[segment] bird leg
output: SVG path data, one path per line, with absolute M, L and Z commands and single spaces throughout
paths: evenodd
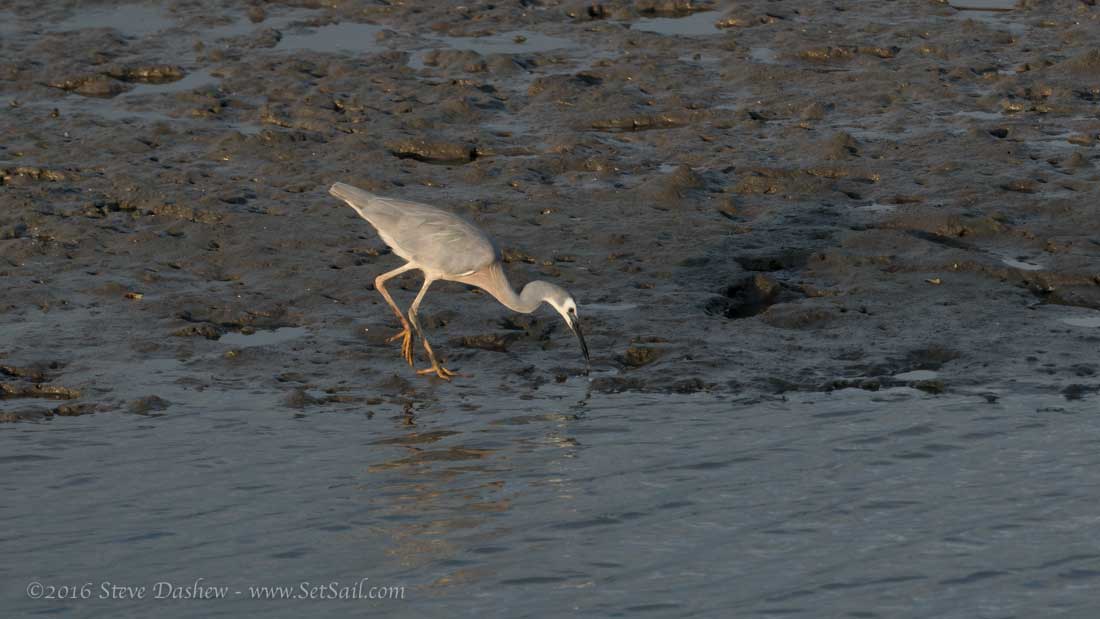
M 448 380 L 457 374 L 449 370 L 442 366 L 438 361 L 418 321 L 418 314 L 419 306 L 429 287 L 434 280 L 426 274 L 424 282 L 421 289 L 411 305 L 409 311 L 409 318 L 422 342 L 432 367 L 416 371 L 421 375 L 434 373 L 442 379 Z
M 386 340 L 387 344 L 402 338 L 402 356 L 411 367 L 414 363 L 412 351 L 413 347 L 412 334 L 409 323 L 384 286 L 386 281 L 416 267 L 407 264 L 394 270 L 378 276 L 375 281 L 375 286 L 391 308 L 402 324 L 403 330 Z
M 417 370 L 417 375 L 424 375 L 434 373 L 444 380 L 450 380 L 450 377 L 458 375 L 457 373 L 446 368 L 439 364 L 430 345 L 427 340 L 421 336 L 422 341 L 432 366 L 428 368 Z

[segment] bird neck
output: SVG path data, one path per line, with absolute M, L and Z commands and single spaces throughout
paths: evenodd
M 542 281 L 533 281 L 525 285 L 521 293 L 517 294 L 498 265 L 493 274 L 496 285 L 486 289 L 504 305 L 514 311 L 527 314 L 532 313 L 547 297 L 549 284 Z

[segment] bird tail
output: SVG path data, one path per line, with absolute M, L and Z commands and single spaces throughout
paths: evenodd
M 330 194 L 345 201 L 354 206 L 365 206 L 374 200 L 378 200 L 379 196 L 344 183 L 336 182 L 329 189 Z

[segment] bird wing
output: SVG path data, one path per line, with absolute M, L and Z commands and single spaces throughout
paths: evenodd
M 425 269 L 443 275 L 467 275 L 500 258 L 499 249 L 483 231 L 459 216 L 425 204 L 378 196 L 342 183 L 335 183 L 329 192 L 346 202 L 375 227 L 381 238 L 396 254 Z

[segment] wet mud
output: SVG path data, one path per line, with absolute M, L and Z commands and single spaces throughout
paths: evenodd
M 443 399 L 461 387 L 415 376 L 386 339 L 398 326 L 373 288 L 373 277 L 400 264 L 366 224 L 325 192 L 333 181 L 451 208 L 489 231 L 502 245 L 514 284 L 549 278 L 575 293 L 594 358 L 589 383 L 575 341 L 550 311 L 518 318 L 475 289 L 438 283 L 425 302 L 423 319 L 447 363 L 476 394 L 529 394 L 562 379 L 581 390 L 761 393 L 905 384 L 937 392 L 1010 389 L 1060 393 L 1083 381 L 1072 368 L 1095 355 L 1100 311 L 1100 56 L 1100 9 L 1088 3 L 1021 2 L 1007 7 L 911 1 L 841 10 L 822 2 L 546 2 L 455 5 L 328 3 L 43 4 L 16 0 L 5 5 L 0 41 L 0 362 L 11 368 L 57 362 L 49 383 L 5 375 L 4 411 L 52 393 L 108 410 L 168 410 L 192 389 L 219 389 L 213 377 L 232 377 L 298 408 Z M 929 365 L 911 360 L 940 349 L 953 351 L 925 380 L 896 378 Z M 167 368 L 168 391 L 141 380 L 148 365 Z M 408 275 L 394 287 L 405 305 L 420 284 Z

